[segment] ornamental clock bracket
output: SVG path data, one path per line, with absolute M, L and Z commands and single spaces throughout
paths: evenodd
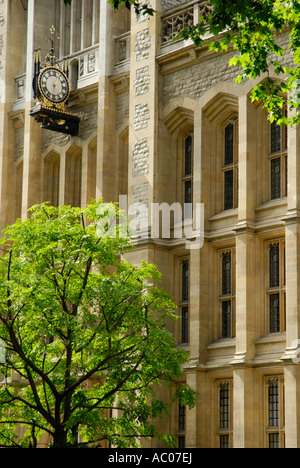
M 70 93 L 70 85 L 68 76 L 69 72 L 68 63 L 64 62 L 62 70 L 57 63 L 57 58 L 54 53 L 54 39 L 55 29 L 53 25 L 50 30 L 51 34 L 50 40 L 51 44 L 50 53 L 46 56 L 45 65 L 41 66 L 40 50 L 35 51 L 34 60 L 34 72 L 33 85 L 34 97 L 36 100 L 36 105 L 29 113 L 36 121 L 40 123 L 43 128 L 62 133 L 68 134 L 73 136 L 78 134 L 79 124 L 80 120 L 78 116 L 74 115 L 67 111 L 66 106 Z

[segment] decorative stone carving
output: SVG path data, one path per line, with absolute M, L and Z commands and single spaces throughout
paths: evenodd
M 95 71 L 95 62 L 96 60 L 95 53 L 93 52 L 88 55 L 88 73 L 90 73 Z
M 147 128 L 148 126 L 148 121 L 150 117 L 150 111 L 147 103 L 143 104 L 139 104 L 135 106 L 134 125 L 134 127 L 136 131 Z
M 146 66 L 137 70 L 136 71 L 136 79 L 134 83 L 135 90 L 136 96 L 142 95 L 148 93 L 150 81 L 149 66 Z
M 189 27 L 193 25 L 194 11 L 192 7 L 187 10 L 182 11 L 175 15 L 162 19 L 162 44 L 169 42 L 184 28 Z
M 145 29 L 137 33 L 136 38 L 135 50 L 136 54 L 136 60 L 139 61 L 145 59 L 149 57 L 149 49 L 151 44 L 151 40 L 149 36 L 149 29 Z
M 135 147 L 133 153 L 133 162 L 134 166 L 132 172 L 132 176 L 134 177 L 146 174 L 149 172 L 149 167 L 148 163 L 149 151 L 148 145 L 147 138 L 143 138 L 145 139 L 137 140 L 135 143 Z

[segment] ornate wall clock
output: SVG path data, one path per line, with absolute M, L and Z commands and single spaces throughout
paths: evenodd
M 38 80 L 38 84 L 40 92 L 46 99 L 55 104 L 59 103 L 66 102 L 69 96 L 70 92 L 70 88 L 68 79 L 64 72 L 55 66 L 47 67 L 41 71 Z
M 54 53 L 54 39 L 55 29 L 52 25 L 50 38 L 51 44 L 50 53 L 46 56 L 45 65 L 41 67 L 40 51 L 35 51 L 34 61 L 35 65 L 33 84 L 34 97 L 36 100 L 36 106 L 31 110 L 30 114 L 36 121 L 40 123 L 43 128 L 58 132 L 74 135 L 78 133 L 80 118 L 67 111 L 66 105 L 70 94 L 70 87 L 68 75 L 68 66 L 64 63 L 62 70 L 57 63 L 57 58 Z

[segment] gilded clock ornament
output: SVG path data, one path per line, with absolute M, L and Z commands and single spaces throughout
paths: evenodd
M 35 121 L 41 124 L 42 128 L 48 129 L 54 131 L 71 135 L 77 135 L 80 121 L 78 116 L 74 115 L 67 111 L 67 103 L 70 95 L 69 72 L 68 60 L 64 60 L 61 67 L 54 51 L 55 31 L 54 25 L 50 30 L 51 36 L 49 39 L 51 43 L 50 52 L 46 55 L 44 64 L 42 66 L 40 49 L 36 50 L 34 56 L 34 67 L 33 92 L 36 103 L 35 107 L 31 110 L 30 115 L 35 118 Z
M 64 72 L 59 69 L 59 68 L 54 66 L 50 66 L 42 70 L 39 75 L 38 84 L 41 95 L 42 95 L 52 103 L 60 103 L 65 102 L 69 98 L 70 90 L 69 82 L 67 77 Z

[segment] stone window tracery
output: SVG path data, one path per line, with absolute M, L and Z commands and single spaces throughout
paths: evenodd
M 270 199 L 273 200 L 285 197 L 287 196 L 287 191 L 288 187 L 287 180 L 287 160 L 288 156 L 287 151 L 287 137 L 288 131 L 287 127 L 279 126 L 276 122 L 270 123 L 269 149 L 269 153 L 268 157 L 269 161 L 269 166 L 270 178 L 269 183 Z M 284 109 L 284 114 L 286 114 L 288 110 Z
M 181 296 L 180 300 L 181 320 L 181 343 L 189 343 L 189 287 L 190 283 L 189 274 L 189 259 L 183 259 L 181 265 Z
M 192 196 L 193 188 L 192 178 L 193 168 L 193 138 L 192 134 L 188 134 L 184 140 L 183 157 L 183 175 L 182 179 L 183 185 L 183 190 L 184 218 L 192 218 L 192 212 L 193 194 Z
M 268 312 L 267 321 L 268 325 L 267 328 L 269 333 L 277 333 L 285 330 L 286 314 L 286 289 L 285 285 L 286 281 L 285 266 L 285 243 L 284 239 L 279 239 L 267 243 L 268 251 L 268 267 L 267 300 L 267 308 Z
M 232 247 L 228 249 L 220 251 L 220 263 L 221 261 L 220 270 L 220 294 L 219 298 L 220 306 L 220 338 L 231 338 L 235 336 L 235 251 Z
M 223 380 L 217 381 L 216 387 L 217 391 L 217 405 L 216 422 L 217 444 L 217 448 L 232 448 L 232 438 L 233 404 L 233 394 L 232 379 L 227 380 Z
M 265 444 L 266 448 L 285 448 L 285 422 L 284 399 L 284 380 L 283 376 L 272 376 L 265 378 L 265 429 L 266 427 L 265 436 Z
M 223 131 L 223 165 L 222 169 L 223 175 L 223 210 L 227 210 L 235 208 L 238 206 L 238 124 L 237 117 L 234 116 L 226 122 Z

